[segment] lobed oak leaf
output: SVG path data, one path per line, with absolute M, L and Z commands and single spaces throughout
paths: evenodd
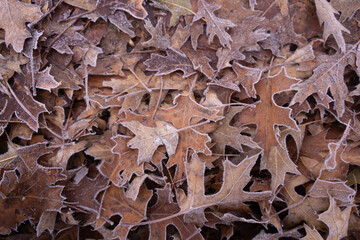
M 166 183 L 165 188 L 157 189 L 156 193 L 157 197 L 157 202 L 151 207 L 147 211 L 147 215 L 150 227 L 150 238 L 154 239 L 165 240 L 166 238 L 166 230 L 167 226 L 171 225 L 175 226 L 179 233 L 182 239 L 186 239 L 190 237 L 193 239 L 203 239 L 200 233 L 194 234 L 197 232 L 197 228 L 195 224 L 190 223 L 186 223 L 183 219 L 181 215 L 179 216 L 176 214 L 181 210 L 177 203 L 173 202 L 171 195 L 171 185 Z M 167 218 L 165 220 L 161 218 Z
M 195 70 L 198 70 L 205 75 L 208 79 L 212 79 L 213 78 L 215 74 L 215 70 L 212 66 L 211 62 L 214 57 L 214 53 L 211 51 L 207 50 L 203 50 L 199 48 L 197 49 L 199 50 L 193 50 L 192 48 L 189 42 L 189 44 L 185 44 L 181 49 L 191 61 Z
M 76 206 L 97 214 L 99 210 L 100 204 L 96 199 L 97 195 L 108 187 L 108 179 L 103 176 L 99 174 L 93 179 L 85 176 L 77 183 L 69 183 L 64 189 L 62 195 L 66 197 L 66 201 L 70 204 L 76 204 Z
M 128 147 L 138 149 L 138 158 L 137 163 L 138 165 L 144 162 L 150 162 L 155 151 L 160 145 L 165 145 L 168 154 L 171 156 L 175 154 L 179 139 L 178 130 L 170 124 L 164 121 L 156 121 L 156 128 L 147 127 L 136 121 L 132 121 L 130 122 L 122 122 L 121 124 L 129 129 L 136 134 L 134 138 L 133 138 L 127 143 Z
M 111 239 L 118 238 L 122 239 L 126 239 L 128 233 L 132 226 L 131 224 L 135 224 L 146 218 L 146 211 L 147 205 L 152 195 L 152 191 L 146 189 L 144 185 L 140 188 L 139 194 L 135 201 L 131 199 L 126 197 L 125 188 L 119 188 L 113 185 L 111 185 L 105 192 L 103 197 L 103 201 L 100 207 L 101 207 L 99 217 L 94 215 L 90 222 L 95 221 L 95 229 L 100 227 L 112 216 L 117 215 L 121 215 L 121 220 L 117 226 L 112 230 L 111 235 L 112 233 Z
M 183 51 L 182 47 L 187 41 L 191 34 L 191 28 L 189 25 L 183 26 L 180 24 L 178 24 L 174 33 L 171 37 L 170 40 L 170 46 L 173 50 L 178 51 Z M 189 44 L 190 46 L 190 43 Z
M 234 90 L 240 92 L 239 84 L 240 85 L 241 84 L 245 90 L 247 95 L 251 97 L 255 98 L 256 96 L 255 84 L 259 82 L 262 75 L 263 70 L 262 69 L 254 68 L 249 68 L 240 64 L 236 62 L 232 65 L 232 69 L 235 71 L 236 77 L 231 73 L 226 75 L 222 78 L 215 82 L 214 84 L 220 86 Z
M 327 0 L 315 0 L 316 9 L 319 21 L 321 25 L 324 24 L 324 39 L 327 40 L 327 39 L 331 33 L 334 37 L 342 53 L 346 51 L 346 46 L 344 38 L 342 34 L 342 30 L 343 31 L 347 33 L 350 34 L 350 31 L 343 26 L 335 17 L 333 14 L 338 13 Z
M 47 90 L 47 91 L 51 92 L 51 88 L 52 89 L 59 87 L 61 84 L 61 82 L 57 82 L 54 77 L 50 74 L 51 68 L 52 67 L 48 67 L 42 71 L 39 71 L 34 74 L 35 79 L 36 79 L 35 83 L 35 87 L 41 89 Z M 31 79 L 31 76 L 28 75 L 30 75 L 29 73 L 26 77 L 26 78 Z
M 287 152 L 286 147 L 279 143 L 275 126 L 286 126 L 296 130 L 299 130 L 294 120 L 290 117 L 291 109 L 278 106 L 274 101 L 273 97 L 277 93 L 288 90 L 291 86 L 299 81 L 298 79 L 290 78 L 287 74 L 285 68 L 282 68 L 278 74 L 269 78 L 262 79 L 255 85 L 256 93 L 260 96 L 260 101 L 254 109 L 247 108 L 240 113 L 238 123 L 235 124 L 241 126 L 247 124 L 255 123 L 257 127 L 256 133 L 253 139 L 256 142 L 264 149 L 264 155 L 261 162 L 261 169 L 269 169 L 272 175 L 272 190 L 275 191 L 278 186 L 283 183 L 286 172 L 297 174 L 299 173 L 296 166 L 290 158 Z
M 187 197 L 183 193 L 179 197 L 179 204 L 182 213 L 189 213 L 193 211 L 200 213 L 206 208 L 215 205 L 219 205 L 233 203 L 238 203 L 255 200 L 257 201 L 267 199 L 271 196 L 271 192 L 267 191 L 263 192 L 246 192 L 242 189 L 248 184 L 250 178 L 249 174 L 257 159 L 259 154 L 250 157 L 243 160 L 240 164 L 236 165 L 227 160 L 223 164 L 224 168 L 223 179 L 223 183 L 221 189 L 216 193 L 212 195 L 205 195 L 204 180 L 205 164 L 201 162 L 197 155 L 193 154 L 191 162 L 186 164 L 186 169 L 188 188 Z
M 234 23 L 229 20 L 216 17 L 214 13 L 215 11 L 220 9 L 220 6 L 206 2 L 205 0 L 199 0 L 198 3 L 198 10 L 195 16 L 194 17 L 193 22 L 195 22 L 200 19 L 203 18 L 205 19 L 207 23 L 206 32 L 208 36 L 208 41 L 209 45 L 212 43 L 215 35 L 219 38 L 221 44 L 225 47 L 229 47 L 232 40 L 231 37 L 226 31 L 227 28 L 231 28 L 236 26 Z
M 44 211 L 41 216 L 38 224 L 36 228 L 37 236 L 38 238 L 44 231 L 48 230 L 50 234 L 52 234 L 54 229 L 57 215 L 57 212 L 55 211 Z
M 138 155 L 138 151 L 127 147 L 129 139 L 125 138 L 121 135 L 116 135 L 110 139 L 116 143 L 112 148 L 110 153 L 106 158 L 102 158 L 102 162 L 98 168 L 101 174 L 108 178 L 114 185 L 120 187 L 127 183 L 131 178 L 133 174 L 140 176 L 144 175 L 144 164 L 137 164 Z M 161 170 L 161 161 L 164 157 L 164 153 L 158 149 L 153 155 L 152 162 Z
M 109 21 L 113 24 L 119 29 L 123 32 L 127 34 L 131 37 L 135 37 L 135 34 L 133 30 L 130 29 L 133 28 L 133 27 L 127 18 L 124 12 L 122 11 L 116 11 L 115 13 L 108 16 Z
M 152 54 L 150 59 L 146 60 L 144 64 L 148 67 L 147 68 L 146 70 L 150 71 L 154 71 L 158 72 L 154 75 L 165 75 L 174 72 L 178 70 L 182 71 L 184 73 L 183 76 L 185 78 L 195 74 L 195 71 L 191 62 L 185 55 L 173 50 L 169 49 L 166 51 L 167 55 L 168 56 L 164 56 L 157 54 Z
M 244 145 L 253 148 L 258 148 L 258 146 L 250 137 L 240 134 L 246 128 L 238 128 L 230 125 L 231 121 L 236 114 L 240 112 L 245 108 L 241 107 L 231 107 L 229 111 L 225 116 L 225 117 L 222 121 L 220 126 L 211 134 L 212 140 L 216 143 L 215 148 L 216 152 L 221 154 L 225 154 L 225 147 L 230 146 L 236 149 L 241 152 L 243 151 L 242 145 Z
M 272 53 L 277 56 L 282 56 L 280 49 L 287 44 L 291 43 L 295 44 L 300 48 L 307 44 L 307 40 L 302 35 L 298 34 L 294 31 L 294 22 L 293 24 L 294 19 L 289 16 L 285 17 L 277 15 L 271 19 L 265 19 L 264 22 L 260 26 L 271 36 L 267 36 L 266 41 L 261 41 L 260 45 L 262 48 L 271 50 Z
M 160 18 L 157 23 L 155 27 L 153 27 L 151 22 L 149 21 L 151 20 L 145 20 L 145 24 L 144 26 L 147 31 L 151 34 L 151 38 L 147 41 L 142 43 L 143 46 L 148 47 L 153 47 L 157 48 L 161 50 L 166 50 L 170 45 L 170 36 L 163 31 L 164 27 L 164 23 L 163 18 Z
M 324 229 L 324 225 L 319 221 L 317 217 L 319 212 L 325 211 L 328 207 L 328 201 L 327 199 L 312 197 L 305 197 L 297 193 L 295 189 L 297 187 L 304 184 L 310 180 L 303 175 L 288 175 L 284 183 L 284 186 L 281 191 L 281 194 L 286 201 L 289 206 L 295 206 L 290 208 L 289 209 L 289 214 L 284 218 L 283 223 L 286 228 L 291 228 L 295 226 L 304 221 L 309 225 L 318 229 Z
M 22 72 L 20 65 L 26 64 L 29 60 L 22 54 L 21 53 L 17 53 L 11 48 L 9 49 L 5 48 L 1 50 L 0 59 L 0 79 L 2 79 L 7 80 L 13 76 L 15 72 L 21 74 Z M 0 80 L 0 85 L 2 85 L 1 81 Z M 10 95 L 10 93 L 7 94 Z
M 211 140 L 208 135 L 201 132 L 206 126 L 211 125 L 206 122 L 200 123 L 198 128 L 196 125 L 200 120 L 204 119 L 216 121 L 221 119 L 223 116 L 217 116 L 218 110 L 206 108 L 196 102 L 188 95 L 178 95 L 174 100 L 175 106 L 170 108 L 162 108 L 157 110 L 155 117 L 163 121 L 172 122 L 174 126 L 179 132 L 179 142 L 175 153 L 172 157 L 171 155 L 167 166 L 171 166 L 177 163 L 177 169 L 175 177 L 178 180 L 185 171 L 184 165 L 188 155 L 188 152 L 190 148 L 196 152 L 201 152 L 209 155 L 212 153 L 206 144 Z M 195 123 L 190 121 L 194 119 L 198 120 Z
M 37 131 L 39 127 L 38 116 L 42 113 L 47 111 L 44 104 L 34 100 L 28 88 L 24 86 L 25 80 L 22 75 L 16 75 L 13 87 L 9 86 L 8 88 L 10 96 L 5 95 L 0 92 L 0 97 L 2 100 L 0 103 L 0 109 L 2 109 L 1 113 L 0 118 L 4 122 L 0 122 L 0 134 L 2 134 L 8 122 L 11 118 L 14 112 L 17 118 L 25 122 L 33 131 Z
M 203 24 L 201 21 L 196 21 L 198 22 L 194 22 L 191 26 L 190 37 L 191 35 L 191 44 L 193 49 L 196 50 L 198 49 L 198 42 L 200 35 L 202 35 L 204 33 L 204 29 Z
M 309 196 L 322 198 L 326 198 L 330 197 L 335 199 L 346 203 L 350 203 L 352 202 L 356 192 L 351 188 L 345 184 L 345 181 L 332 181 L 317 179 L 310 190 L 309 191 Z
M 95 140 L 93 141 L 89 141 L 89 144 L 91 144 L 91 148 L 90 146 L 85 152 L 86 154 L 91 156 L 95 158 L 96 159 L 100 159 L 104 161 L 110 161 L 114 156 L 114 155 L 111 151 L 111 150 L 113 146 L 113 142 L 111 139 L 111 132 L 109 131 L 105 131 L 103 135 Z
M 83 141 L 79 142 L 73 142 L 71 143 L 53 150 L 53 151 L 47 159 L 46 164 L 49 166 L 56 167 L 60 167 L 64 169 L 67 169 L 70 157 L 79 152 L 80 152 L 84 150 L 87 143 L 86 141 Z
M 306 236 L 300 239 L 303 240 L 323 240 L 322 236 L 319 233 L 316 229 L 317 228 L 313 229 L 311 228 L 306 224 L 304 224 L 305 229 L 306 233 Z
M 327 237 L 327 240 L 335 240 L 340 239 L 348 235 L 348 229 L 350 216 L 352 207 L 351 206 L 347 206 L 344 210 L 340 210 L 340 209 L 336 201 L 333 197 L 330 197 L 330 205 L 327 211 L 326 211 L 319 215 L 319 219 L 327 225 L 329 229 L 329 233 Z
M 263 22 L 265 18 L 261 18 L 253 16 L 249 16 L 243 20 L 240 24 L 235 27 L 231 35 L 234 40 L 228 48 L 218 48 L 217 52 L 218 60 L 217 65 L 217 69 L 220 70 L 226 67 L 230 66 L 230 61 L 235 60 L 243 60 L 247 57 L 241 52 L 248 51 L 260 50 L 260 45 L 259 47 L 258 42 L 266 40 L 270 35 L 266 33 L 263 28 L 257 29 Z
M 59 194 L 63 191 L 63 186 L 56 186 L 54 182 L 65 179 L 61 173 L 63 169 L 57 168 L 46 168 L 41 166 L 36 162 L 39 157 L 51 151 L 45 147 L 46 143 L 35 144 L 17 149 L 17 153 L 20 157 L 17 162 L 11 163 L 7 168 L 0 182 L 0 209 L 5 214 L 0 217 L 0 230 L 2 234 L 8 234 L 11 229 L 16 229 L 17 225 L 28 219 L 34 224 L 38 222 L 41 216 L 44 211 L 60 211 L 64 197 Z M 16 168 L 20 174 L 15 173 Z
M 304 81 L 297 83 L 291 88 L 298 91 L 297 92 L 289 105 L 292 105 L 297 102 L 302 103 L 306 100 L 307 97 L 315 93 L 317 93 L 320 99 L 323 100 L 327 97 L 327 93 L 330 88 L 330 90 L 335 103 L 334 107 L 339 117 L 342 117 L 345 112 L 345 101 L 351 102 L 353 101 L 349 95 L 349 91 L 344 81 L 344 69 L 349 63 L 354 62 L 354 54 L 350 53 L 351 54 L 337 54 L 333 56 L 323 55 L 317 56 L 319 60 L 320 64 L 314 69 L 313 74 L 310 78 Z
M 353 18 L 356 12 L 360 7 L 360 1 L 358 0 L 331 0 L 330 2 L 333 7 L 337 10 L 341 12 L 341 14 L 339 19 L 342 23 L 343 22 L 352 18 Z
M 25 24 L 27 22 L 33 22 L 38 19 L 43 15 L 40 10 L 40 6 L 32 4 L 28 4 L 21 2 L 17 0 L 2 0 L 0 3 L 1 12 L 0 17 L 1 20 L 0 27 L 5 30 L 5 41 L 7 45 L 11 44 L 15 51 L 19 53 L 23 50 L 23 47 L 25 39 L 31 37 L 30 32 L 26 29 Z

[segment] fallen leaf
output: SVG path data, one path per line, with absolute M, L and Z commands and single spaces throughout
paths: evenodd
M 219 39 L 221 44 L 225 47 L 230 46 L 230 42 L 232 41 L 231 37 L 226 31 L 226 29 L 235 27 L 236 25 L 229 20 L 225 19 L 222 19 L 215 16 L 214 11 L 220 9 L 220 6 L 211 4 L 207 2 L 204 0 L 199 0 L 198 3 L 198 10 L 193 20 L 193 22 L 194 22 L 202 18 L 204 18 L 205 19 L 207 23 L 206 32 L 209 38 L 208 42 L 209 44 L 213 41 L 215 34 Z
M 319 215 L 319 220 L 323 221 L 328 227 L 329 229 L 329 234 L 327 238 L 327 239 L 331 240 L 340 239 L 347 235 L 348 229 L 349 220 L 351 211 L 351 206 L 346 207 L 344 210 L 340 210 L 334 198 L 330 196 L 330 205 L 327 211 L 326 211 Z
M 346 51 L 346 46 L 344 38 L 342 34 L 342 30 L 350 35 L 350 31 L 343 26 L 335 17 L 333 14 L 338 13 L 327 0 L 315 0 L 316 9 L 320 24 L 324 24 L 324 38 L 326 41 L 330 34 L 332 34 L 336 41 L 342 53 Z
M 18 53 L 22 51 L 25 39 L 31 37 L 30 32 L 26 29 L 25 22 L 33 22 L 39 19 L 42 15 L 40 10 L 40 6 L 32 4 L 28 4 L 15 0 L 2 0 L 0 3 L 0 8 L 2 9 L 0 17 L 1 21 L 0 28 L 3 28 L 5 31 L 5 41 L 7 45 L 11 44 L 14 49 Z

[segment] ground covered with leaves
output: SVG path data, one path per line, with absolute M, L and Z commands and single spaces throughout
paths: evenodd
M 360 0 L 352 0 L 45 0 L 0 0 L 0 234 L 2 239 L 214 239 L 360 239 L 360 227 L 358 183 L 360 179 L 360 30 Z

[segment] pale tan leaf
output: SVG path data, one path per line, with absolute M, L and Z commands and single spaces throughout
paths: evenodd
M 17 0 L 0 0 L 0 28 L 3 28 L 5 31 L 5 40 L 8 46 L 10 43 L 16 52 L 22 52 L 25 39 L 31 37 L 30 33 L 25 26 L 25 22 L 33 22 L 42 16 L 39 6 L 32 4 L 28 4 L 21 2 Z
M 324 222 L 328 226 L 329 230 L 329 236 L 328 234 L 327 240 L 337 240 L 342 238 L 348 235 L 348 231 L 349 221 L 351 210 L 351 206 L 346 207 L 342 212 L 338 206 L 338 205 L 333 197 L 330 197 L 330 205 L 327 211 L 319 215 L 319 219 Z
M 138 158 L 138 164 L 151 161 L 153 155 L 156 149 L 161 145 L 165 145 L 169 156 L 175 154 L 176 149 L 179 139 L 178 130 L 170 124 L 166 122 L 162 121 L 156 121 L 157 128 L 153 128 L 142 125 L 139 121 L 132 121 L 130 122 L 122 122 L 121 124 L 129 129 L 137 135 L 127 143 L 128 147 L 136 149 L 139 149 Z
M 334 14 L 338 13 L 331 5 L 328 1 L 324 0 L 315 0 L 316 9 L 320 24 L 324 24 L 324 31 L 323 36 L 325 40 L 329 37 L 331 33 L 334 37 L 342 53 L 346 51 L 346 46 L 344 38 L 342 34 L 342 30 L 343 31 L 347 33 L 350 34 L 350 31 L 343 26 L 336 18 Z

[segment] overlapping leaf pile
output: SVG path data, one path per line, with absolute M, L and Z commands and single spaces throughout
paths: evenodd
M 337 239 L 360 235 L 358 205 L 360 198 L 357 185 L 360 180 L 360 45 L 358 0 L 268 0 L 264 1 L 200 0 L 48 0 L 0 0 L 0 137 L 0 235 L 17 239 L 86 239 L 277 239 L 283 237 L 295 239 Z

